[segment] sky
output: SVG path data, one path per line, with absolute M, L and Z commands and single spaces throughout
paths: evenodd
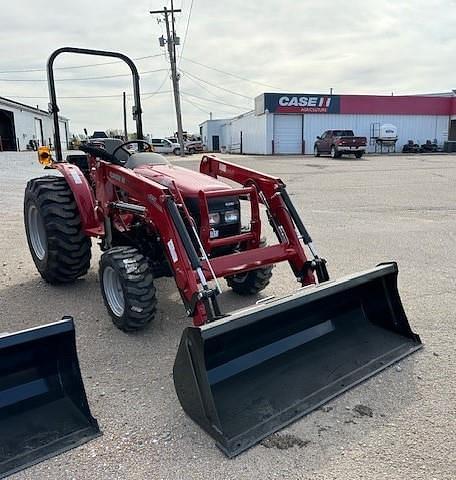
M 354 0 L 350 1 L 324 0 L 267 0 L 247 2 L 240 0 L 174 0 L 174 7 L 183 9 L 176 16 L 176 29 L 182 43 L 178 50 L 184 131 L 198 133 L 198 124 L 209 118 L 209 111 L 216 118 L 229 118 L 253 109 L 254 97 L 264 92 L 328 93 L 332 87 L 334 94 L 409 94 L 443 92 L 456 88 L 455 68 L 456 36 L 456 0 Z M 63 46 L 70 46 L 122 52 L 136 60 L 141 79 L 144 132 L 156 136 L 168 136 L 177 130 L 168 61 L 158 39 L 165 31 L 163 22 L 158 23 L 159 17 L 148 12 L 170 6 L 166 0 L 74 0 L 70 2 L 51 0 L 1 0 L 0 55 L 0 95 L 47 110 L 46 61 L 52 51 Z M 89 131 L 122 128 L 122 90 L 128 93 L 128 129 L 133 132 L 131 84 L 128 67 L 121 63 L 98 65 L 111 59 L 64 54 L 55 61 L 60 113 L 70 119 L 70 132 L 81 133 L 85 127 Z

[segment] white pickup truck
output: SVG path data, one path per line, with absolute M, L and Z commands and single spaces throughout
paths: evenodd
M 158 153 L 172 153 L 176 155 L 180 155 L 181 151 L 180 143 L 174 143 L 169 140 L 165 138 L 152 138 L 151 143 L 154 148 L 154 151 Z

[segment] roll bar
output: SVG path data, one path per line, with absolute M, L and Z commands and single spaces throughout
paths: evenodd
M 133 81 L 133 91 L 135 104 L 133 108 L 133 117 L 136 122 L 136 127 L 137 139 L 143 140 L 142 116 L 142 112 L 140 100 L 140 96 L 139 75 L 136 67 L 134 63 L 130 58 L 123 54 L 116 52 L 70 47 L 63 47 L 53 52 L 49 58 L 47 64 L 47 71 L 49 94 L 50 99 L 49 108 L 49 112 L 53 115 L 54 131 L 54 138 L 56 157 L 57 162 L 63 161 L 60 135 L 58 114 L 59 110 L 57 102 L 53 65 L 57 56 L 63 53 L 72 53 L 97 56 L 110 57 L 117 58 L 123 61 L 129 66 L 132 73 Z

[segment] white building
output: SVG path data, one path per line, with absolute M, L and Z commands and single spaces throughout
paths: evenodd
M 53 145 L 54 141 L 53 132 L 53 124 L 52 117 L 46 111 L 2 97 L 0 97 L 0 151 L 10 151 L 25 150 L 30 147 L 30 142 L 34 141 L 41 145 Z M 61 144 L 62 142 L 62 149 L 67 149 L 69 132 L 69 120 L 64 117 L 59 117 Z
M 427 140 L 436 141 L 441 147 L 450 140 L 456 142 L 456 95 L 454 91 L 448 93 L 406 96 L 336 95 L 273 93 L 265 93 L 255 98 L 255 109 L 232 119 L 214 120 L 207 120 L 200 125 L 200 131 L 203 142 L 209 151 L 223 151 L 248 154 L 312 154 L 316 138 L 326 130 L 339 129 L 353 130 L 356 135 L 368 137 L 369 143 L 369 151 L 374 151 L 376 147 L 375 135 L 381 125 L 390 124 L 397 126 L 397 152 L 410 140 L 423 145 Z

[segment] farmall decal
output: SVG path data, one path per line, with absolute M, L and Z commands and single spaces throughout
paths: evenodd
M 339 96 L 335 96 L 312 94 L 271 94 L 265 93 L 265 109 L 269 109 L 269 112 L 282 113 L 339 113 L 340 98 Z

